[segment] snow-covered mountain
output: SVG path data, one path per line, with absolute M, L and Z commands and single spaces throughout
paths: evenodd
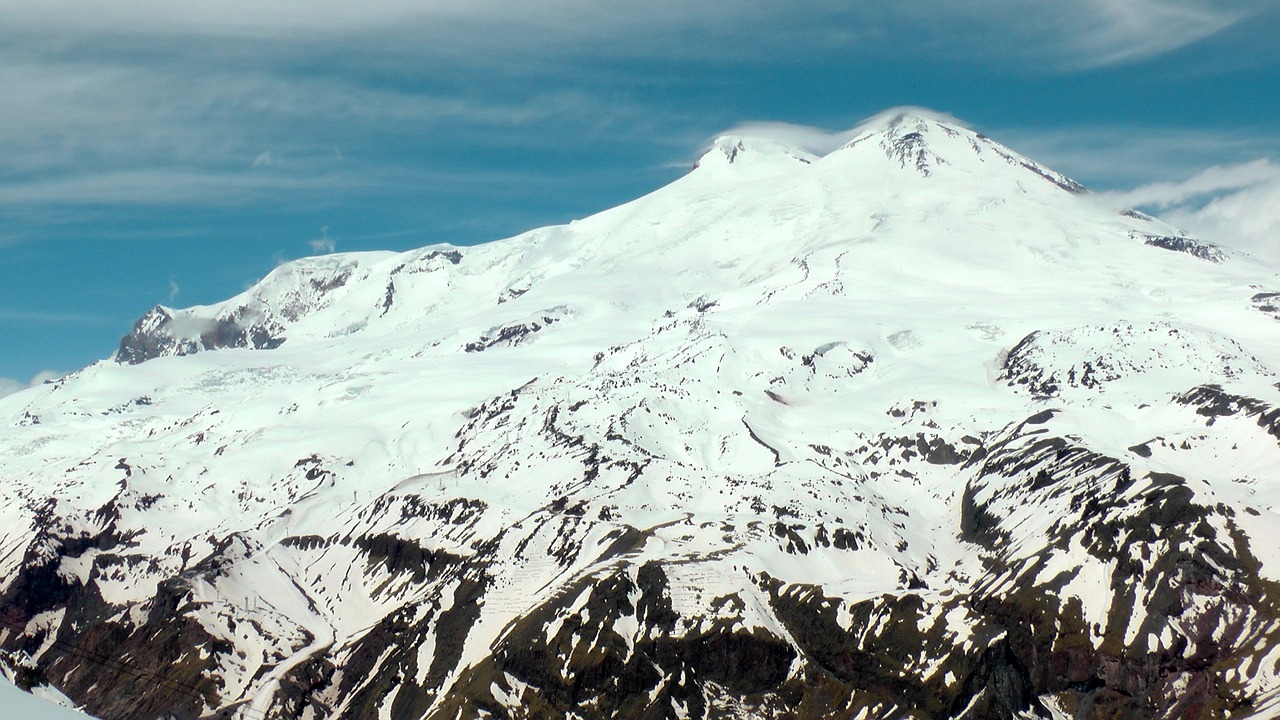
M 114 358 L 51 384 L 0 399 L 0 645 L 36 658 L 45 677 L 101 718 L 204 717 L 253 718 L 1269 718 L 1280 712 L 1280 377 L 1276 271 L 1135 212 L 1116 214 L 1067 178 L 953 122 L 919 111 L 894 111 L 868 121 L 845 146 L 821 157 L 759 137 L 721 137 L 687 176 L 645 197 L 585 219 L 484 245 L 314 257 L 283 265 L 245 293 L 214 306 L 151 310 L 122 341 Z

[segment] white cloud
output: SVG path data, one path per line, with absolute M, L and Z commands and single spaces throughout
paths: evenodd
M 14 379 L 5 377 L 0 377 L 0 397 L 2 397 L 13 394 L 30 387 L 36 387 L 48 381 L 56 380 L 62 377 L 65 373 L 49 370 L 37 372 L 28 383 L 24 383 Z
M 258 202 L 287 193 L 338 193 L 393 185 L 429 193 L 444 183 L 398 161 L 386 147 L 418 146 L 403 158 L 422 158 L 421 145 L 546 148 L 609 133 L 654 146 L 679 147 L 680 109 L 644 107 L 608 90 L 557 90 L 557 78 L 622 72 L 589 69 L 596 60 L 639 56 L 757 63 L 762 58 L 896 58 L 908 53 L 999 63 L 1034 59 L 1037 70 L 1103 65 L 1157 55 L 1236 23 L 1263 7 L 1258 0 L 1240 0 L 1229 7 L 1205 0 L 1074 0 L 1027 9 L 1021 0 L 977 0 L 961 3 L 938 0 L 806 0 L 786 6 L 764 0 L 663 0 L 622 6 L 590 0 L 548 0 L 536 3 L 379 0 L 356 4 L 334 0 L 223 0 L 35 3 L 0 0 L 0 42 L 7 51 L 0 73 L 1 210 L 29 214 L 33 205 L 149 204 Z M 370 77 L 398 77 L 405 71 L 454 83 L 372 83 Z M 303 74 L 298 58 L 342 58 Z M 800 144 L 825 141 L 815 134 Z M 506 89 L 483 89 L 501 81 Z
M 1280 167 L 1265 158 L 1237 165 L 1210 167 L 1185 180 L 1178 182 L 1160 182 L 1147 184 L 1133 190 L 1113 194 L 1117 200 L 1129 205 L 1152 207 L 1159 210 L 1182 206 L 1202 200 L 1211 199 L 1224 193 L 1232 193 L 1273 183 L 1280 178 Z
M 1191 43 L 1222 30 L 1238 22 L 1248 15 L 1242 3 L 1232 7 L 1222 3 L 1196 2 L 1192 0 L 1091 0 L 1083 3 L 1085 10 L 1068 23 L 1073 40 L 1082 54 L 1076 64 L 1087 67 L 1103 66 L 1160 54 Z M 1064 3 L 1069 9 L 1073 3 Z
M 706 128 L 706 110 L 648 106 L 616 90 L 619 64 L 593 62 L 629 57 L 700 59 L 745 63 L 802 58 L 898 59 L 911 54 L 1025 66 L 1035 73 L 1126 62 L 1173 50 L 1245 19 L 1262 7 L 1258 0 L 1240 0 L 1228 6 L 1205 0 L 1072 0 L 1029 8 L 1020 0 L 866 0 L 805 0 L 787 5 L 758 0 L 663 0 L 622 6 L 590 0 L 552 0 L 536 3 L 379 0 L 356 4 L 332 0 L 223 0 L 35 3 L 0 0 L 5 61 L 0 67 L 0 139 L 0 215 L 45 220 L 54 204 L 60 218 L 101 212 L 101 206 L 262 203 L 392 191 L 422 198 L 463 188 L 492 194 L 520 183 L 520 169 L 496 171 L 473 162 L 423 168 L 424 158 L 456 157 L 458 148 L 582 152 L 585 137 L 649 148 L 672 157 L 697 143 L 688 127 Z M 1131 133 L 1109 145 L 1095 137 L 1041 134 L 1022 145 L 1014 135 L 990 132 L 1021 151 L 1082 179 L 1106 177 L 1110 186 L 1134 186 L 1242 157 L 1219 137 L 1194 158 L 1175 157 L 1168 147 L 1187 154 L 1202 137 Z M 779 132 L 816 151 L 847 138 L 847 132 L 756 123 L 734 130 Z M 400 79 L 407 68 L 424 82 L 371 82 L 369 78 Z M 593 77 L 581 86 L 555 79 Z M 321 237 L 312 252 L 333 250 Z M 22 241 L 0 236 L 0 246 Z
M 1244 163 L 1258 158 L 1280 154 L 1280 137 L 1273 133 L 1268 134 L 1238 130 L 1232 132 L 1136 126 L 1077 126 L 1061 128 L 1022 129 L 1018 128 L 990 129 L 988 134 L 1021 153 L 1089 185 L 1104 190 L 1125 189 L 1162 182 L 1170 178 L 1186 178 L 1214 165 L 1228 163 Z
M 1246 251 L 1280 266 L 1280 165 L 1266 159 L 1236 165 L 1210 167 L 1178 183 L 1155 183 L 1111 195 L 1116 202 L 1152 210 L 1162 218 L 1204 239 Z
M 24 389 L 26 389 L 27 385 L 11 378 L 0 377 L 0 397 L 10 395 Z
M 0 309 L 0 322 L 23 323 L 42 325 L 105 325 L 113 323 L 114 319 L 89 314 Z
M 1073 0 L 1029 6 L 1022 0 L 974 0 L 959 3 L 947 0 L 803 0 L 785 5 L 763 0 L 651 0 L 645 3 L 602 3 L 597 0 L 542 0 L 536 3 L 514 3 L 503 0 L 473 0 L 463 3 L 440 0 L 372 0 L 357 4 L 335 0 L 190 0 L 178 3 L 155 0 L 108 3 L 86 0 L 39 3 L 0 0 L 0 10 L 11 32 L 79 37 L 115 34 L 139 37 L 207 37 L 329 44 L 356 42 L 378 50 L 412 35 L 420 51 L 461 52 L 460 56 L 482 61 L 476 50 L 547 53 L 583 49 L 599 54 L 716 55 L 760 52 L 762 41 L 773 51 L 811 51 L 836 44 L 868 46 L 879 52 L 922 48 L 946 56 L 1032 57 L 1068 66 L 1096 66 L 1148 57 L 1189 44 L 1267 9 L 1266 0 L 1237 0 L 1229 4 L 1208 0 Z
M 862 9 L 856 13 L 872 19 L 872 26 L 895 31 L 866 39 L 906 52 L 926 52 L 936 56 L 995 62 L 1020 61 L 1031 71 L 1087 69 L 1141 60 L 1187 46 L 1266 10 L 1264 1 L 1244 0 L 1231 5 L 1203 0 L 1072 0 L 1029 4 L 1023 0 L 977 0 L 969 2 L 944 2 L 940 0 L 908 0 L 904 2 L 876 2 L 856 4 Z M 912 32 L 902 32 L 902 25 L 909 25 Z
M 742 123 L 720 133 L 715 137 L 730 136 L 755 137 L 771 140 L 790 147 L 798 148 L 822 157 L 852 140 L 864 127 L 881 125 L 891 117 L 906 112 L 914 113 L 962 125 L 968 124 L 951 115 L 930 109 L 912 106 L 900 106 L 882 111 L 857 123 L 851 128 L 843 130 L 831 130 L 810 126 L 783 122 L 755 121 Z M 706 150 L 713 138 L 703 145 L 702 151 Z
M 167 298 L 167 302 L 171 303 L 175 301 L 180 294 L 181 289 L 177 282 L 172 278 L 169 279 L 169 289 Z
M 285 193 L 312 193 L 457 186 L 468 178 L 412 164 L 418 156 L 387 153 L 385 148 L 427 142 L 442 146 L 551 145 L 589 136 L 612 124 L 642 125 L 650 120 L 639 109 L 614 102 L 606 105 L 581 93 L 551 89 L 477 97 L 467 89 L 414 91 L 367 86 L 353 79 L 330 75 L 298 77 L 283 69 L 207 67 L 198 59 L 160 48 L 158 61 L 138 63 L 113 57 L 55 57 L 33 50 L 0 64 L 0 145 L 6 152 L 0 174 L 0 205 L 9 212 L 31 213 L 33 204 L 101 205 L 219 204 L 258 201 Z M 468 168 L 467 174 L 480 183 L 482 168 Z
M 250 201 L 261 198 L 264 191 L 283 192 L 330 188 L 360 184 L 357 178 L 341 178 L 331 174 L 308 177 L 261 177 L 229 172 L 202 172 L 194 170 L 171 170 L 160 166 L 124 171 L 87 169 L 83 172 L 25 182 L 0 183 L 0 205 L 12 206 L 14 212 L 34 211 L 33 205 L 62 203 L 81 205 L 107 204 L 116 205 L 157 205 L 182 203 L 223 204 Z
M 329 237 L 328 233 L 329 229 L 327 225 L 321 228 L 321 237 L 308 241 L 308 246 L 313 254 L 326 254 L 333 253 L 336 247 L 336 238 Z
M 42 384 L 56 380 L 64 376 L 66 374 L 61 372 L 52 370 L 44 370 L 35 374 L 29 382 L 29 387 L 35 387 Z

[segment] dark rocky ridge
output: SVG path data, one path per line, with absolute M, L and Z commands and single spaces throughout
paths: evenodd
M 1186 253 L 1200 259 L 1215 263 L 1224 262 L 1227 256 L 1224 250 L 1219 246 L 1183 236 L 1168 236 L 1142 235 L 1142 239 L 1146 245 L 1176 252 Z
M 907 582 L 901 591 L 847 605 L 814 586 L 788 585 L 764 574 L 742 577 L 742 592 L 721 599 L 714 614 L 687 618 L 673 608 L 667 564 L 626 560 L 643 542 L 643 531 L 607 552 L 622 564 L 567 581 L 553 599 L 516 618 L 487 656 L 455 676 L 461 651 L 491 584 L 486 568 L 502 560 L 491 543 L 469 558 L 451 556 L 386 533 L 333 539 L 306 536 L 280 542 L 293 553 L 320 552 L 336 543 L 357 549 L 367 564 L 418 588 L 420 600 L 381 621 L 353 645 L 323 649 L 290 672 L 276 698 L 275 718 L 329 717 L 364 718 L 390 702 L 391 717 L 608 718 L 809 718 L 906 717 L 1005 719 L 1046 714 L 1041 698 L 1052 697 L 1077 718 L 1225 718 L 1255 702 L 1226 673 L 1280 643 L 1280 588 L 1257 577 L 1257 566 L 1225 505 L 1202 505 L 1181 477 L 1137 473 L 1121 459 L 1105 457 L 1048 432 L 1054 414 L 1044 412 L 995 435 L 953 463 L 968 485 L 955 525 L 988 565 L 983 578 L 954 578 L 941 594 Z M 219 703 L 218 666 L 233 647 L 211 636 L 194 620 L 189 578 L 215 578 L 240 557 L 234 537 L 181 575 L 163 580 L 140 625 L 120 620 L 89 583 L 71 584 L 50 571 L 62 557 L 128 546 L 108 521 L 98 536 L 68 535 L 51 505 L 19 579 L 3 595 L 6 623 L 15 628 L 43 612 L 62 608 L 81 621 L 61 624 L 56 645 L 44 655 L 40 671 L 107 720 L 159 716 L 166 711 L 195 718 Z M 1072 575 L 1045 575 L 1047 556 L 1017 543 L 1021 516 L 1053 498 L 1064 500 L 1072 511 L 1051 523 L 1049 546 L 1081 546 L 1100 561 L 1113 563 L 1111 604 L 1105 625 L 1090 625 L 1077 602 L 1058 593 Z M 1254 402 L 1202 387 L 1183 396 L 1211 419 L 1243 412 L 1260 417 L 1274 414 Z M 778 626 L 773 630 L 742 628 L 739 608 L 753 596 L 765 603 Z M 423 506 L 412 512 L 467 526 L 481 508 Z M 6 648 L 33 651 L 45 640 L 42 634 L 6 635 Z M 1152 649 L 1147 639 L 1172 631 L 1172 645 Z M 102 658 L 104 672 L 83 673 L 85 658 Z M 428 668 L 418 665 L 423 645 L 435 646 Z M 784 534 L 777 539 L 792 552 L 808 552 Z M 493 693 L 518 696 L 519 714 Z M 1128 627 L 1136 607 L 1144 610 L 1141 628 Z M 946 617 L 964 616 L 962 634 Z
M 242 325 L 236 314 L 202 323 L 199 332 L 189 336 L 173 333 L 174 318 L 164 307 L 156 306 L 137 321 L 132 331 L 122 338 L 114 358 L 117 363 L 137 364 L 163 356 L 185 356 L 199 351 L 229 348 L 273 349 L 286 342 L 279 330 L 266 325 Z

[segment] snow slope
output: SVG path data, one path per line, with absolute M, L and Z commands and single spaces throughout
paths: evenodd
M 1072 181 L 966 128 L 924 112 L 892 112 L 870 120 L 848 144 L 822 157 L 756 137 L 721 137 L 687 176 L 643 198 L 579 221 L 476 247 L 333 255 L 287 263 L 245 293 L 216 305 L 148 312 L 109 360 L 55 383 L 0 399 L 0 613 L 0 644 L 28 649 L 70 695 L 104 718 L 227 713 L 237 717 L 996 717 L 1030 716 L 1238 717 L 1280 693 L 1280 554 L 1276 550 L 1280 337 L 1264 299 L 1280 287 L 1274 270 L 1137 213 L 1114 214 Z M 60 649 L 68 643 L 111 660 L 97 665 Z M 122 666 L 148 680 L 128 684 Z
M 54 701 L 20 689 L 4 677 L 0 675 L 0 713 L 13 720 L 88 720 L 88 716 Z
M 25 653 L 0 651 L 0 716 L 15 720 L 88 720 L 88 716 L 74 709 L 75 703 L 44 681 L 40 675 L 40 666 Z

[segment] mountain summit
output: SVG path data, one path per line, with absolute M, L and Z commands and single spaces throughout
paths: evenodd
M 1271 270 L 1138 213 L 1115 214 L 1070 180 L 951 120 L 921 111 L 890 111 L 857 128 L 840 147 L 820 152 L 746 132 L 717 139 L 687 176 L 642 198 L 578 221 L 475 247 L 435 245 L 404 253 L 343 253 L 289 263 L 223 304 L 147 312 L 111 358 L 55 383 L 1 399 L 0 645 L 34 658 L 42 676 L 102 718 L 200 717 L 275 718 L 1269 718 L 1280 705 L 1280 555 L 1269 540 L 1280 528 L 1272 470 L 1280 460 L 1280 336 L 1275 332 L 1280 281 Z

